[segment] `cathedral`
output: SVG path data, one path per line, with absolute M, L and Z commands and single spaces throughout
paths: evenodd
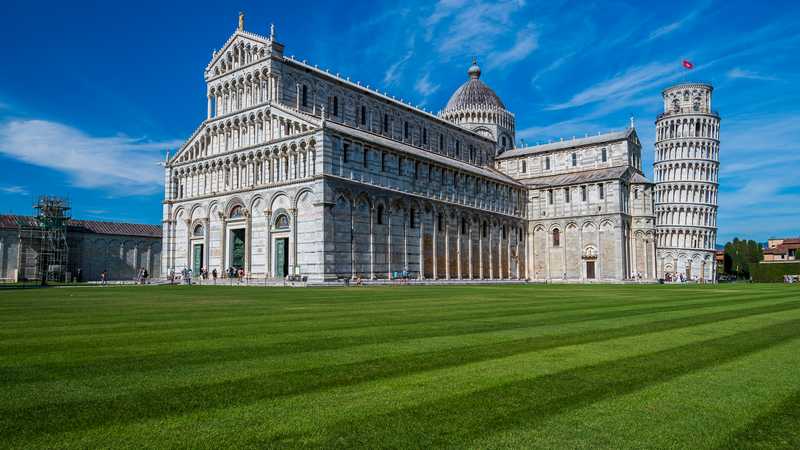
M 677 251 L 660 254 L 654 184 L 643 177 L 640 141 L 633 127 L 594 136 L 523 147 L 515 146 L 515 116 L 481 77 L 481 69 L 474 59 L 466 78 L 439 114 L 432 114 L 377 90 L 284 55 L 284 45 L 279 43 L 272 28 L 268 37 L 246 31 L 241 14 L 238 28 L 206 66 L 207 116 L 186 142 L 166 161 L 163 212 L 163 242 L 162 271 L 243 269 L 248 278 L 268 281 L 296 277 L 319 283 L 344 279 L 487 280 L 516 280 L 573 282 L 655 280 L 664 276 L 664 269 L 677 270 Z M 690 272 L 697 278 L 713 280 L 711 264 Z M 713 250 L 713 240 L 693 243 Z

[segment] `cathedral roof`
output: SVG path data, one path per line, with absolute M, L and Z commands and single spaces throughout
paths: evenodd
M 627 129 L 581 138 L 560 141 L 544 144 L 512 149 L 498 155 L 497 159 L 503 159 L 558 150 L 590 145 L 620 141 L 628 138 L 631 134 L 636 132 L 632 127 Z
M 481 71 L 475 59 L 468 71 L 469 79 L 456 90 L 449 100 L 443 112 L 457 111 L 457 110 L 481 108 L 498 108 L 505 109 L 504 104 L 493 90 L 486 84 L 480 80 Z
M 553 187 L 597 182 L 618 179 L 624 176 L 630 168 L 629 166 L 616 166 L 611 168 L 595 169 L 547 176 L 526 178 L 519 181 L 530 187 Z

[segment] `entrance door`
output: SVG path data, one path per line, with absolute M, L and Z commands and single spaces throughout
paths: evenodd
M 203 260 L 203 244 L 194 244 L 193 249 L 193 263 L 192 270 L 194 274 L 199 274 L 201 269 L 203 266 L 202 262 Z
M 237 269 L 244 267 L 245 263 L 245 229 L 236 229 L 231 231 L 231 266 Z
M 587 279 L 595 279 L 595 261 L 587 261 L 586 264 L 586 275 Z
M 275 240 L 275 276 L 278 278 L 284 278 L 288 273 L 289 262 L 288 251 L 288 246 L 289 238 L 280 238 Z

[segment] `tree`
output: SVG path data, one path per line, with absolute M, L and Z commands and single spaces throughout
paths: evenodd
M 726 243 L 724 248 L 725 256 L 725 268 L 726 274 L 735 275 L 738 277 L 749 278 L 750 274 L 750 268 L 752 264 L 758 264 L 763 258 L 763 249 L 758 243 L 752 240 L 741 240 L 735 238 L 730 242 Z

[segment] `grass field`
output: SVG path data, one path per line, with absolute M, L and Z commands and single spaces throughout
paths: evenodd
M 737 285 L 723 286 L 519 286 L 284 289 L 188 287 L 73 288 L 0 292 L 0 447 L 32 448 L 181 447 L 226 447 L 589 448 L 800 448 L 800 290 L 791 285 Z

